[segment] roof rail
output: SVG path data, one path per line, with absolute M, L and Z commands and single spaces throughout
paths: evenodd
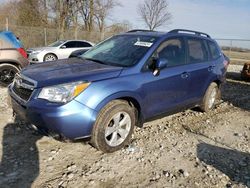
M 133 30 L 127 31 L 127 33 L 136 32 L 155 32 L 151 30 L 135 29 Z
M 191 30 L 181 29 L 176 29 L 169 31 L 169 33 L 192 33 L 196 35 L 203 36 L 208 37 L 206 38 L 211 38 L 210 35 L 209 35 L 205 33 Z

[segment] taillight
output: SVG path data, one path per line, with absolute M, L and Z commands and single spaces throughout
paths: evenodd
M 225 68 L 228 68 L 229 64 L 230 63 L 226 60 L 224 60 L 223 63 Z
M 28 57 L 26 51 L 22 48 L 18 48 L 19 53 L 25 58 L 27 58 Z

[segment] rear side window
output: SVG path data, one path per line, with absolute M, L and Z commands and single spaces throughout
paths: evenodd
M 72 41 L 68 42 L 64 44 L 66 47 L 67 48 L 77 48 L 77 43 L 75 41 Z
M 86 42 L 77 41 L 76 44 L 77 42 L 76 46 L 81 48 L 84 47 L 91 47 L 93 46 Z
M 169 39 L 160 45 L 160 46 L 157 50 L 158 57 L 161 58 L 168 60 L 168 67 L 172 67 L 180 65 L 185 64 L 185 52 L 184 41 L 180 38 L 175 38 L 173 39 Z
M 214 43 L 210 41 L 208 41 L 208 45 L 210 50 L 212 59 L 216 59 L 220 57 L 220 51 L 215 43 Z
M 203 41 L 198 39 L 187 39 L 187 43 L 189 55 L 188 56 L 189 63 L 198 63 L 208 61 L 208 53 L 206 49 Z

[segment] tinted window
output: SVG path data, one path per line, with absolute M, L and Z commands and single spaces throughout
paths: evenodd
M 189 55 L 188 54 L 189 63 L 196 63 L 203 62 L 208 60 L 208 53 L 202 40 L 196 39 L 188 39 L 187 42 L 188 47 Z
M 86 42 L 77 41 L 76 44 L 76 46 L 81 48 L 84 47 L 91 47 L 93 46 Z
M 66 47 L 67 48 L 77 48 L 77 42 L 73 41 L 69 41 L 71 42 L 68 42 L 64 44 Z
M 220 57 L 220 52 L 216 44 L 210 41 L 208 42 L 208 46 L 209 46 L 212 58 L 212 59 L 216 59 Z
M 182 39 L 177 39 L 177 38 L 175 39 L 170 39 L 165 42 L 157 49 L 158 56 L 159 58 L 163 58 L 167 60 L 168 60 L 168 67 L 177 66 L 183 64 L 185 64 L 185 50 L 184 43 Z

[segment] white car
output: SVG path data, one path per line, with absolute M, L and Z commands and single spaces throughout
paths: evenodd
M 46 47 L 32 48 L 28 49 L 27 51 L 28 57 L 28 61 L 29 59 L 30 63 L 40 63 L 46 61 L 53 61 L 59 59 L 64 59 L 69 57 L 71 53 L 77 50 L 81 50 L 90 49 L 94 44 L 88 41 L 82 40 L 59 40 Z

